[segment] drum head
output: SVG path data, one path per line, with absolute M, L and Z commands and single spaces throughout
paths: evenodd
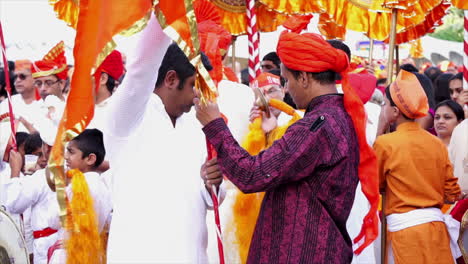
M 7 263 L 5 264 L 14 263 L 29 263 L 29 256 L 26 248 L 26 244 L 22 234 L 11 217 L 4 211 L 0 208 L 0 263 Z

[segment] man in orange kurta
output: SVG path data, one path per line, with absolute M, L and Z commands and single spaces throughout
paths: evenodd
M 445 202 L 454 203 L 460 197 L 460 189 L 454 176 L 447 150 L 443 143 L 420 127 L 414 120 L 423 116 L 427 113 L 428 107 L 427 98 L 422 87 L 414 74 L 402 70 L 399 74 L 396 81 L 387 89 L 384 110 L 386 121 L 397 125 L 397 131 L 378 137 L 374 145 L 378 160 L 380 180 L 380 188 L 386 192 L 384 212 L 387 220 L 387 234 L 389 246 L 389 258 L 393 257 L 396 263 L 453 263 L 453 258 L 450 246 L 450 238 L 444 221 L 444 217 L 440 209 Z

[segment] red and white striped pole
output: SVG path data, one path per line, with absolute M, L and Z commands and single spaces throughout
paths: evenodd
M 468 89 L 468 10 L 465 10 L 464 13 L 464 57 L 463 76 L 464 76 L 463 81 L 463 85 L 464 89 Z
M 260 67 L 259 48 L 259 33 L 257 29 L 257 19 L 255 7 L 255 0 L 246 0 L 247 11 L 246 13 L 248 21 L 247 31 L 248 33 L 249 57 L 249 82 L 252 83 L 255 78 L 261 73 Z

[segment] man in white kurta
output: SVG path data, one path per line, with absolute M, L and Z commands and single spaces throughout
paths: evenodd
M 107 263 L 207 263 L 206 248 L 207 239 L 205 218 L 206 210 L 210 206 L 211 200 L 200 177 L 200 168 L 206 155 L 205 140 L 193 112 L 180 116 L 173 124 L 160 97 L 154 93 L 158 70 L 168 47 L 171 41 L 163 32 L 153 15 L 148 25 L 140 34 L 140 38 L 134 56 L 129 58 L 128 72 L 122 84 L 113 96 L 109 110 L 109 124 L 105 132 L 106 157 L 114 171 L 112 192 L 114 207 L 108 245 Z

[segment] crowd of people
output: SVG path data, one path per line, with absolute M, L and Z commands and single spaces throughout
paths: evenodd
M 202 51 L 208 36 L 218 35 L 218 53 L 201 54 L 202 63 L 217 84 L 218 101 L 201 102 L 196 86 L 198 73 L 179 46 L 166 36 L 154 15 L 139 35 L 138 44 L 128 58 L 115 49 L 93 73 L 95 110 L 93 119 L 86 129 L 67 144 L 65 154 L 66 168 L 73 177 L 67 179 L 66 195 L 75 229 L 62 225 L 53 176 L 48 168 L 48 161 L 70 89 L 72 66 L 67 64 L 62 41 L 39 61 L 19 60 L 7 65 L 11 74 L 12 100 L 7 99 L 4 73 L 0 74 L 0 191 L 0 208 L 13 219 L 24 239 L 31 263 L 80 263 L 81 259 L 95 258 L 95 263 L 207 263 L 216 259 L 217 251 L 208 249 L 208 242 L 216 239 L 210 211 L 214 205 L 211 194 L 214 185 L 220 202 L 225 259 L 227 263 L 390 263 L 462 263 L 462 253 L 456 242 L 468 196 L 468 87 L 463 87 L 462 67 L 451 64 L 419 67 L 409 60 L 399 66 L 393 81 L 387 81 L 391 74 L 376 73 L 373 62 L 355 59 L 347 45 L 337 40 L 325 40 L 318 34 L 301 32 L 299 25 L 291 25 L 280 35 L 276 51 L 267 54 L 261 61 L 262 72 L 252 83 L 222 64 L 231 39 L 230 34 L 213 21 L 198 21 Z M 74 254 L 76 238 L 88 233 L 79 231 L 81 225 L 86 218 L 99 236 L 96 246 L 105 253 L 88 252 L 86 256 Z M 77 170 L 82 173 L 88 190 L 88 198 L 76 193 Z M 90 198 L 84 216 L 75 215 L 74 206 Z M 218 157 L 207 160 L 206 141 L 214 147 Z M 11 134 L 9 102 L 13 108 L 16 134 Z M 386 237 L 385 248 L 381 248 L 381 223 L 384 217 Z M 7 251 L 0 250 L 0 263 L 12 263 Z

